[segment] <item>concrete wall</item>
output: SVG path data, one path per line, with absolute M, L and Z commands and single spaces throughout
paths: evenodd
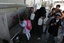
M 23 12 L 23 11 L 26 7 L 27 6 L 20 7 L 16 6 L 18 7 L 7 8 L 9 7 L 5 8 L 0 8 L 0 38 L 8 40 L 10 40 L 10 35 L 9 28 L 12 24 L 12 21 L 14 20 L 12 20 L 15 15 L 19 13 Z
M 13 20 L 13 17 L 20 13 L 20 11 L 23 11 L 24 9 L 25 8 L 18 9 L 14 8 L 10 8 L 12 9 L 14 9 L 9 12 L 5 14 L 7 14 L 7 16 L 8 26 L 11 27 L 11 26 L 13 23 L 12 24 Z M 5 10 L 7 11 L 10 10 L 10 9 Z
M 34 5 L 34 0 L 26 0 L 26 5 L 27 3 L 28 7 L 30 7 Z
M 26 0 L 26 4 L 30 7 L 35 6 L 33 5 L 38 3 L 39 4 L 43 3 L 42 2 L 42 0 L 34 0 L 36 1 L 32 0 Z
M 7 4 L 11 3 L 12 5 L 12 3 L 17 4 L 25 4 L 25 3 L 30 7 L 34 6 L 34 0 L 0 0 L 0 4 L 6 3 Z M 35 0 L 35 3 L 42 3 L 42 0 Z
M 24 0 L 0 0 L 0 3 L 17 3 L 24 4 Z
M 0 38 L 8 40 L 10 40 L 9 29 L 8 31 L 8 26 L 6 18 L 6 16 L 0 13 Z
M 0 9 L 0 13 L 6 14 L 8 23 L 8 26 L 11 27 L 13 21 L 13 17 L 17 14 L 21 13 L 25 8 L 23 7 L 19 7 L 19 9 L 15 8 L 12 8 Z

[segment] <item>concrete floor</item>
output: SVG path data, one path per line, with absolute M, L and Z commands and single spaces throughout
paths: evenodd
M 30 43 L 54 43 L 52 42 L 53 41 L 49 42 L 48 39 L 49 34 L 47 33 L 46 35 L 42 34 L 42 36 L 40 40 L 37 40 L 38 36 L 39 35 L 33 35 L 33 33 L 29 41 L 27 41 L 26 35 L 22 34 L 22 33 L 21 31 L 19 35 L 20 39 L 20 42 L 23 43 L 28 43 L 26 42 Z M 43 26 L 43 32 L 45 30 L 46 26 L 46 25 Z M 44 21 L 45 23 L 44 24 L 46 24 L 47 18 L 46 16 L 46 19 Z M 47 16 L 48 14 L 50 12 L 47 12 Z M 60 36 L 61 36 L 61 35 L 60 34 Z M 60 37 L 60 39 L 61 39 L 61 38 Z
M 27 35 L 21 34 L 23 32 L 20 32 L 19 36 L 20 38 L 21 43 L 28 43 L 26 42 L 30 43 L 54 43 L 52 42 L 53 41 L 49 42 L 48 39 L 49 34 L 48 33 L 45 35 L 46 34 L 42 34 L 42 36 L 40 40 L 36 39 L 38 38 L 38 35 L 36 35 L 32 34 L 30 40 L 28 42 L 26 36 Z M 46 27 L 44 24 L 44 29 L 45 31 L 45 27 Z M 60 37 L 60 39 L 61 39 L 61 38 Z
M 28 42 L 26 36 L 24 35 L 21 36 L 21 43 L 53 43 L 52 40 L 48 41 L 48 35 L 44 35 L 44 33 L 39 41 L 37 38 L 39 37 L 36 35 L 32 35 L 32 36 L 31 38 Z

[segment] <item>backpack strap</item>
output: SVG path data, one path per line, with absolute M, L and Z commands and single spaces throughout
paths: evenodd
M 27 24 L 28 27 L 28 20 L 26 20 Z

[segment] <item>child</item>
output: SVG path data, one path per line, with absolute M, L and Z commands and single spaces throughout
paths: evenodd
M 32 28 L 31 21 L 28 19 L 26 13 L 23 17 L 23 19 L 24 19 L 20 25 L 23 27 L 24 27 L 23 32 L 25 34 L 26 34 L 28 41 L 30 39 L 31 35 L 30 36 L 30 31 Z
M 49 37 L 53 39 L 50 39 L 54 41 L 52 42 L 56 42 L 56 41 L 58 34 L 58 30 L 61 26 L 61 23 L 60 16 L 61 15 L 57 14 L 56 13 L 55 18 L 51 19 L 50 24 L 49 22 L 49 27 L 48 31 L 50 35 Z
M 63 38 L 61 43 L 64 43 L 64 19 L 62 22 L 62 34 Z
M 34 33 L 34 25 L 35 27 L 34 22 L 35 24 L 34 20 L 35 16 L 34 12 L 32 13 L 31 14 L 30 19 L 32 24 L 32 28 L 31 33 Z
M 43 20 L 44 22 L 42 15 L 38 20 L 38 28 L 37 28 L 38 40 L 40 39 L 43 33 Z
M 35 12 L 31 13 L 30 20 L 34 20 L 35 14 L 33 13 Z
M 34 11 L 34 7 L 30 7 L 29 12 L 28 18 L 29 20 L 31 15 Z
M 52 11 L 49 13 L 48 18 L 53 17 L 54 17 L 56 12 L 56 8 L 52 8 Z
M 61 43 L 64 43 L 64 12 L 63 10 L 61 18 L 62 20 L 62 31 L 63 39 Z
M 49 26 L 49 23 L 51 20 L 52 19 L 55 17 L 56 12 L 56 8 L 52 8 L 52 11 L 49 13 L 48 18 L 49 18 L 46 23 L 46 28 L 44 32 L 45 35 Z
M 34 20 L 35 24 L 34 22 L 35 26 L 35 30 L 37 37 L 38 35 L 38 40 L 42 38 L 41 37 L 43 33 L 43 22 L 46 16 L 46 11 L 45 7 L 42 7 L 36 11 L 35 14 L 35 19 Z

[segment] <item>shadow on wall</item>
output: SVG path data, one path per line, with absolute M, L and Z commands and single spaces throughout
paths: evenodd
M 25 11 L 25 9 L 21 9 L 23 10 L 20 10 L 14 14 L 12 14 L 13 18 L 12 16 L 12 23 L 10 25 L 8 24 L 9 25 L 9 29 L 13 28 L 15 25 L 19 24 L 19 18 L 22 17 L 22 16 Z
M 25 12 L 26 13 L 27 12 L 29 14 L 30 7 L 26 7 L 26 9 L 22 9 L 17 12 L 14 14 L 12 14 L 13 18 L 12 16 L 12 22 L 10 26 L 9 24 L 9 29 L 10 29 L 17 25 L 18 23 L 19 25 L 19 21 L 20 19 L 23 20 L 22 18 Z

